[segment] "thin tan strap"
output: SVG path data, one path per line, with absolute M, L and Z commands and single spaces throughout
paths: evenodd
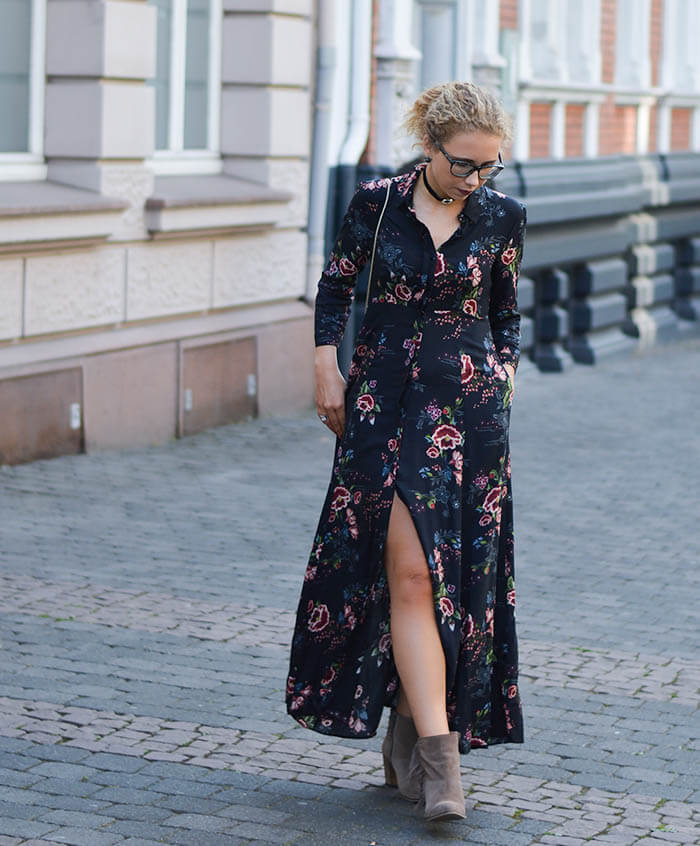
M 367 309 L 373 275 L 373 268 L 378 234 L 385 211 L 388 204 L 391 186 L 391 182 L 389 179 L 383 207 L 379 217 L 375 231 L 371 258 L 365 303 L 365 310 Z

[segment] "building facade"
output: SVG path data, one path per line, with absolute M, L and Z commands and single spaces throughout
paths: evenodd
M 359 177 L 399 170 L 416 152 L 399 130 L 403 112 L 421 88 L 451 78 L 470 79 L 497 89 L 516 121 L 516 136 L 497 186 L 528 204 L 528 240 L 519 297 L 523 320 L 523 364 L 557 370 L 697 328 L 700 305 L 700 14 L 696 0 L 260 0 L 0 0 L 0 438 L 0 464 L 77 451 L 152 444 L 232 420 L 309 408 L 313 402 L 312 307 L 316 284 L 333 231 Z

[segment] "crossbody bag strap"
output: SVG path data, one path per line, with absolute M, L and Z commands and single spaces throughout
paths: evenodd
M 378 236 L 379 231 L 384 214 L 387 207 L 391 188 L 391 182 L 389 179 L 383 206 L 379 217 L 375 231 L 373 244 L 371 258 L 365 303 L 365 311 L 368 305 L 372 281 L 374 261 Z

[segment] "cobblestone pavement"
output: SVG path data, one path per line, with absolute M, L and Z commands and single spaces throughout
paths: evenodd
M 689 337 L 674 344 L 563 374 L 518 373 L 511 434 L 516 531 L 516 577 L 526 743 L 472 751 L 461 759 L 469 810 L 467 821 L 426 826 L 411 806 L 381 784 L 380 734 L 368 742 L 328 738 L 302 729 L 285 715 L 283 696 L 290 632 L 304 568 L 329 476 L 333 441 L 312 415 L 236 425 L 145 451 L 73 457 L 0 469 L 0 846 L 24 844 L 233 846 L 237 844 L 337 844 L 351 846 L 465 843 L 491 846 L 700 843 L 699 598 L 700 338 Z

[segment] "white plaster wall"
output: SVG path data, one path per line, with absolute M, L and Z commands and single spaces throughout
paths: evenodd
M 180 243 L 167 241 L 160 243 L 135 245 L 128 248 L 127 294 L 126 317 L 128 321 L 205 310 L 209 307 L 211 298 L 212 266 L 213 247 L 211 241 L 195 241 Z
M 145 79 L 154 76 L 155 65 L 156 7 L 131 0 L 108 0 L 103 4 L 88 0 L 54 0 L 48 3 L 48 29 L 52 36 L 47 39 L 47 72 L 51 75 L 90 77 L 102 77 Z
M 271 159 L 268 163 L 268 175 L 266 182 L 270 187 L 288 191 L 294 195 L 288 206 L 284 221 L 285 225 L 305 227 L 307 223 L 309 183 L 309 168 L 308 161 L 296 159 Z
M 13 258 L 0 260 L 0 304 L 0 339 L 8 339 L 21 337 L 22 332 L 22 279 L 23 263 L 22 259 Z
M 26 260 L 25 287 L 25 336 L 84 328 L 119 322 L 123 319 L 124 266 L 125 252 L 123 248 L 108 247 L 82 252 L 68 252 L 46 256 L 29 256 Z
M 306 246 L 306 234 L 295 230 L 282 231 L 253 234 L 215 242 L 214 259 L 214 290 L 213 307 L 222 307 L 261 302 L 276 299 L 302 296 L 305 288 L 304 265 Z
M 223 7 L 225 11 L 258 12 L 274 12 L 286 14 L 291 14 L 310 15 L 312 11 L 312 0 L 223 0 Z
M 78 80 L 49 82 L 46 87 L 46 136 L 45 147 L 47 155 L 74 158 L 142 158 L 152 154 L 154 146 L 155 96 L 154 90 L 143 85 L 119 81 Z
M 222 153 L 231 155 L 276 156 L 308 157 L 310 144 L 309 125 L 309 92 L 300 88 L 262 88 L 258 86 L 241 86 L 225 87 L 222 93 Z

